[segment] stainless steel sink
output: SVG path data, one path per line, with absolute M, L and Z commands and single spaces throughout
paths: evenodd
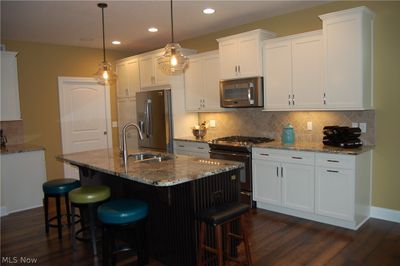
M 158 154 L 150 153 L 133 153 L 135 154 L 130 154 L 129 153 L 128 158 L 132 158 L 135 162 L 152 161 L 157 161 L 161 162 L 162 161 L 171 159 L 171 157 L 167 155 Z

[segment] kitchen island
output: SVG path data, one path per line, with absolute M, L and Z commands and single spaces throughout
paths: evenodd
M 117 149 L 109 149 L 84 152 L 59 156 L 60 160 L 67 162 L 79 168 L 80 176 L 83 185 L 90 185 L 101 184 L 109 186 L 111 190 L 112 198 L 133 198 L 145 201 L 149 204 L 149 214 L 147 224 L 147 237 L 150 256 L 168 265 L 196 265 L 196 253 L 198 225 L 195 219 L 195 213 L 200 210 L 228 202 L 235 202 L 239 201 L 240 188 L 239 183 L 240 169 L 244 166 L 237 162 L 174 155 L 145 150 L 130 151 L 133 155 L 128 158 L 128 163 L 125 167 Z M 153 159 L 150 155 L 155 155 Z

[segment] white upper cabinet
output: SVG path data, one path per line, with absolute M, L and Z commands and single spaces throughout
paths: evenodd
M 296 110 L 319 109 L 324 108 L 323 95 L 323 82 L 322 31 L 315 31 L 302 34 L 268 40 L 263 43 L 264 79 L 265 99 L 264 105 L 265 110 Z
M 352 110 L 356 110 L 369 109 L 373 107 L 372 96 L 372 78 L 373 74 L 372 67 L 373 20 L 374 15 L 367 7 L 360 7 L 327 14 L 319 16 L 323 22 L 324 49 L 326 78 L 325 83 L 325 103 L 327 109 Z
M 224 110 L 220 107 L 219 84 L 219 58 L 218 51 L 213 51 L 200 54 L 189 56 L 189 66 L 185 73 L 185 95 L 186 111 L 204 112 L 209 111 L 219 111 Z
M 20 105 L 19 96 L 18 77 L 16 52 L 1 51 L 1 121 L 6 121 L 21 120 Z
M 262 76 L 263 72 L 262 59 L 262 49 L 261 42 L 264 40 L 275 37 L 274 33 L 264 30 L 259 29 L 251 31 L 218 39 L 219 44 L 220 66 L 220 79 L 231 79 Z
M 117 98 L 131 97 L 135 97 L 136 92 L 140 91 L 139 63 L 137 58 L 130 58 L 120 62 L 116 64 L 117 80 Z
M 157 58 L 161 55 L 158 53 L 150 53 L 139 57 L 140 75 L 140 83 L 142 88 L 145 87 L 164 85 L 169 83 L 168 76 L 164 74 L 159 70 L 157 62 Z

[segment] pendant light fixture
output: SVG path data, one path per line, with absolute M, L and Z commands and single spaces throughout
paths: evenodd
M 170 0 L 170 4 L 171 26 L 171 43 L 168 43 L 165 47 L 163 56 L 159 57 L 157 61 L 160 68 L 165 74 L 170 75 L 177 75 L 183 73 L 186 67 L 187 67 L 188 61 L 187 57 L 182 54 L 182 49 L 179 44 L 174 42 L 173 16 L 173 4 L 172 0 Z
M 105 40 L 104 19 L 104 8 L 107 8 L 108 5 L 105 3 L 98 3 L 97 5 L 102 11 L 102 26 L 103 54 L 103 60 L 99 65 L 98 71 L 95 73 L 95 77 L 99 84 L 105 85 L 109 85 L 110 84 L 116 79 L 116 75 L 114 72 L 110 63 L 106 61 Z

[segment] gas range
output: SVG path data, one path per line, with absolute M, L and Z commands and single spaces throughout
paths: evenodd
M 260 137 L 240 136 L 227 136 L 229 137 L 224 137 L 215 139 L 208 142 L 211 150 L 222 150 L 237 151 L 250 152 L 251 150 L 252 145 L 262 143 L 273 141 L 273 139 L 265 137 Z

